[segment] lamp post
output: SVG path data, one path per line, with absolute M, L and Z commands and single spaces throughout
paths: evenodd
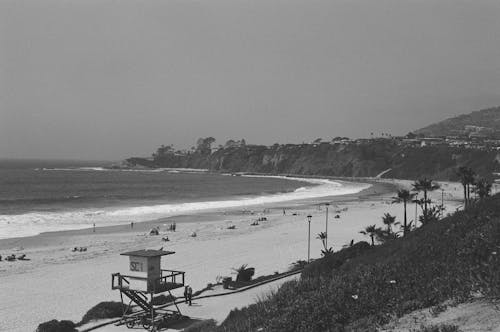
M 325 230 L 325 249 L 328 250 L 328 209 L 330 204 L 329 203 L 325 203 L 326 209 Z
M 312 216 L 310 215 L 307 216 L 308 226 L 308 254 L 307 258 L 308 256 L 307 263 L 311 262 L 310 261 L 310 228 L 311 220 Z
M 417 217 L 418 211 L 418 192 L 415 196 L 415 218 L 414 227 L 416 230 L 417 226 L 417 221 L 418 215 Z
M 443 217 L 444 205 L 444 189 L 441 189 L 442 193 L 441 198 L 441 218 Z

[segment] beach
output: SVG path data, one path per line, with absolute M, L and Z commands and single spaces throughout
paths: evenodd
M 2 297 L 0 304 L 0 331 L 32 331 L 39 323 L 52 319 L 67 319 L 78 322 L 87 310 L 101 301 L 120 301 L 119 292 L 110 290 L 111 272 L 128 272 L 128 258 L 118 254 L 126 251 L 148 248 L 170 250 L 177 253 L 164 258 L 162 268 L 186 271 L 186 281 L 195 291 L 215 282 L 218 276 L 232 276 L 232 269 L 246 264 L 256 269 L 255 277 L 287 270 L 294 261 L 307 259 L 307 215 L 311 213 L 311 258 L 319 258 L 322 246 L 316 235 L 325 230 L 326 209 L 320 203 L 329 202 L 328 243 L 336 251 L 353 241 L 369 240 L 358 232 L 372 224 L 382 225 L 381 217 L 386 213 L 394 214 L 401 223 L 403 219 L 403 204 L 392 204 L 392 198 L 398 188 L 411 186 L 411 181 L 378 179 L 355 180 L 372 186 L 354 194 L 313 198 L 199 212 L 138 223 L 105 227 L 83 229 L 45 233 L 36 236 L 0 240 L 0 255 L 26 253 L 28 261 L 0 262 L 0 290 Z M 461 204 L 462 186 L 456 183 L 442 183 L 443 191 L 439 190 L 432 193 L 431 198 L 440 205 L 442 197 L 447 213 L 455 211 Z M 415 207 L 412 203 L 408 208 L 408 219 L 413 220 Z M 156 236 L 149 235 L 149 230 L 159 226 L 160 234 Z M 175 233 L 167 230 L 174 221 L 177 227 Z M 254 227 L 250 224 L 262 217 L 266 219 Z M 86 251 L 72 251 L 74 247 L 85 247 Z M 169 237 L 169 242 L 162 241 L 163 237 Z M 213 317 L 224 317 L 219 313 Z M 181 295 L 182 290 L 173 293 Z

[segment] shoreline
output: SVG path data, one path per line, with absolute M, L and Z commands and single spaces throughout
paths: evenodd
M 167 222 L 185 223 L 201 221 L 217 221 L 221 212 L 210 209 L 176 215 L 144 221 L 133 221 L 134 228 L 130 228 L 130 224 L 121 224 L 95 227 L 96 233 L 93 232 L 93 227 L 43 232 L 37 235 L 0 239 L 0 250 L 4 250 L 21 246 L 26 248 L 33 244 L 42 244 L 53 241 L 59 237 L 81 235 L 91 235 L 97 233 L 102 234 L 131 233 L 139 231 L 148 231 L 157 226 L 160 226 Z M 312 198 L 271 203 L 259 204 L 247 206 L 234 207 L 222 209 L 229 213 L 252 211 L 255 207 L 275 209 L 280 210 L 284 208 L 286 209 L 297 205 L 308 205 L 312 201 L 321 200 L 325 201 L 340 202 L 353 199 L 356 195 L 358 199 L 365 199 L 385 193 L 394 189 L 398 185 L 389 183 L 365 180 L 365 182 L 371 186 L 356 193 L 342 195 L 328 196 L 317 198 Z M 335 180 L 341 182 L 351 182 L 345 179 L 327 178 L 330 180 Z
M 0 316 L 6 317 L 4 324 L 7 330 L 19 331 L 34 330 L 39 323 L 55 318 L 78 321 L 88 309 L 101 301 L 119 301 L 119 294 L 110 289 L 110 273 L 127 271 L 127 259 L 119 254 L 125 251 L 140 249 L 157 249 L 161 247 L 176 252 L 163 262 L 164 267 L 186 272 L 186 282 L 196 290 L 203 288 L 219 276 L 231 276 L 231 268 L 245 264 L 256 268 L 256 277 L 286 271 L 293 262 L 307 257 L 307 228 L 306 215 L 311 214 L 311 258 L 320 258 L 321 244 L 315 235 L 325 230 L 325 210 L 317 205 L 328 201 L 331 205 L 331 216 L 329 230 L 329 244 L 337 251 L 352 240 L 367 240 L 358 232 L 366 226 L 375 223 L 381 226 L 381 216 L 387 212 L 402 217 L 402 206 L 390 203 L 398 187 L 408 187 L 411 182 L 373 179 L 371 187 L 355 194 L 317 198 L 290 202 L 266 204 L 255 206 L 253 215 L 246 209 L 231 209 L 163 218 L 148 222 L 134 223 L 134 230 L 127 225 L 96 228 L 96 234 L 90 229 L 53 232 L 32 237 L 0 240 L 0 254 L 25 253 L 31 261 L 0 262 L 0 289 L 8 306 L 0 307 Z M 160 236 L 148 236 L 148 230 L 160 225 Z M 167 232 L 165 227 L 174 220 L 177 224 L 177 232 Z M 257 226 L 251 226 L 251 222 L 262 216 L 268 218 Z M 35 313 L 28 319 L 21 319 L 19 314 L 27 311 Z M 87 252 L 71 252 L 72 247 L 88 247 Z M 459 184 L 455 184 L 455 192 L 461 195 Z M 335 210 L 341 211 L 338 219 L 334 218 Z M 163 242 L 161 238 L 168 235 L 170 242 Z M 199 233 L 195 239 L 189 235 L 194 232 Z M 213 316 L 223 317 L 225 313 L 218 313 Z M 230 224 L 236 229 L 227 229 Z M 286 216 L 281 212 L 286 208 Z M 454 207 L 456 202 L 450 200 Z
M 123 223 L 107 225 L 96 225 L 95 230 L 104 233 L 133 231 L 137 229 L 144 230 L 143 225 L 150 225 L 149 230 L 160 223 L 179 218 L 179 222 L 187 222 L 186 218 L 195 218 L 201 215 L 217 215 L 220 210 L 232 211 L 243 210 L 251 210 L 256 207 L 279 205 L 285 207 L 298 201 L 306 201 L 316 199 L 347 196 L 359 194 L 370 188 L 374 184 L 367 180 L 363 182 L 329 177 L 295 176 L 277 175 L 245 174 L 241 176 L 275 177 L 288 179 L 291 181 L 300 181 L 303 179 L 326 180 L 339 182 L 341 185 L 346 184 L 356 185 L 369 184 L 369 188 L 363 189 L 356 193 L 319 197 L 314 197 L 265 203 L 259 203 L 230 207 L 219 207 L 188 211 L 182 211 L 177 214 L 170 215 L 166 217 L 156 218 L 148 220 L 137 221 L 130 217 L 135 229 L 130 229 L 130 223 Z M 6 249 L 10 245 L 14 243 L 21 245 L 30 241 L 37 241 L 38 238 L 52 238 L 65 235 L 86 234 L 93 234 L 93 227 L 81 227 L 83 228 L 66 229 L 42 232 L 34 235 L 4 238 L 0 238 L 0 250 Z M 208 201 L 201 202 L 222 202 L 230 198 L 221 196 L 222 200 Z M 257 197 L 270 197 L 283 193 L 275 193 Z M 310 181 L 311 188 L 320 185 Z M 283 194 L 290 194 L 296 191 L 291 191 Z M 200 203 L 195 201 L 194 203 Z

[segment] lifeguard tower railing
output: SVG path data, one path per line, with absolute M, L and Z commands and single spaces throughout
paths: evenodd
M 126 290 L 140 292 L 144 292 L 156 294 L 168 291 L 182 287 L 185 285 L 185 271 L 166 270 L 162 269 L 160 277 L 153 279 L 145 277 L 134 276 L 117 273 L 112 273 L 112 289 Z M 147 287 L 140 287 L 141 284 Z

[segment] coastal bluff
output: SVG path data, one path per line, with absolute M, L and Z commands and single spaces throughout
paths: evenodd
M 126 167 L 170 168 L 200 168 L 218 172 L 244 172 L 270 174 L 283 174 L 316 175 L 347 177 L 374 177 L 382 173 L 382 177 L 391 178 L 411 179 L 421 176 L 428 176 L 438 180 L 457 180 L 456 167 L 465 166 L 475 169 L 477 173 L 487 177 L 500 170 L 500 151 L 493 149 L 476 149 L 443 145 L 424 146 L 413 144 L 403 144 L 398 139 L 378 139 L 368 139 L 345 142 L 323 142 L 312 144 L 275 144 L 271 146 L 239 144 L 234 146 L 226 146 L 216 149 L 200 148 L 187 152 L 175 151 L 169 148 L 165 151 L 160 148 L 149 158 L 129 158 L 125 162 Z

